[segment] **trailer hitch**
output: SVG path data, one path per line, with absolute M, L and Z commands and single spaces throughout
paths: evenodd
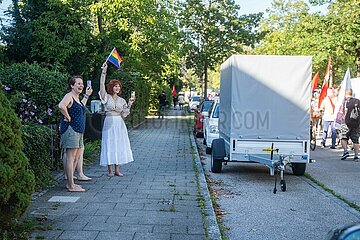
M 275 161 L 274 163 L 275 179 L 275 185 L 273 191 L 274 194 L 276 194 L 277 190 L 277 175 L 280 174 L 280 186 L 282 191 L 286 191 L 286 183 L 284 179 L 284 173 L 286 162 L 284 156 L 280 155 L 279 157 L 279 161 Z M 271 148 L 265 150 L 270 152 L 271 160 L 272 162 L 273 158 L 274 152 L 278 153 L 279 151 L 279 149 L 278 148 L 274 149 L 274 143 L 272 143 Z
M 283 192 L 287 191 L 286 190 L 286 183 L 284 177 L 284 172 L 286 163 L 285 158 L 283 155 L 280 155 L 280 160 L 275 162 L 274 166 L 275 170 L 275 183 L 273 191 L 274 194 L 276 194 L 277 190 L 277 176 L 279 173 L 280 177 L 280 187 Z

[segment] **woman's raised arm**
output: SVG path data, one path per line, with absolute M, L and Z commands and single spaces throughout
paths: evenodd
M 100 95 L 101 99 L 105 99 L 106 94 L 107 94 L 105 86 L 106 75 L 107 69 L 108 65 L 107 67 L 106 61 L 102 66 L 102 71 L 100 79 Z

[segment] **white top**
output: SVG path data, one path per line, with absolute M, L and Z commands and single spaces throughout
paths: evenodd
M 100 99 L 102 104 L 104 104 L 104 109 L 106 113 L 106 115 L 120 115 L 124 118 L 128 116 L 130 113 L 130 109 L 125 99 L 119 97 L 115 100 L 110 94 L 106 94 L 104 99 L 101 98 L 101 95 L 99 91 L 99 93 Z
M 183 95 L 179 95 L 178 97 L 178 101 L 180 104 L 184 104 L 185 103 L 185 99 Z
M 336 101 L 334 100 L 332 100 L 332 104 L 333 103 L 332 105 L 329 97 L 326 97 L 321 104 L 321 109 L 323 112 L 322 120 L 323 119 L 325 121 L 334 121 L 335 116 L 334 111 L 335 105 L 334 105 Z

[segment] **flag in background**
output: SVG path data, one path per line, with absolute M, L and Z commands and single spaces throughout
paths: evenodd
M 315 75 L 312 80 L 312 92 L 315 90 L 318 84 L 319 76 L 319 70 Z
M 109 55 L 106 61 L 106 62 L 108 61 L 118 68 L 118 69 L 122 70 L 122 68 L 120 66 L 121 62 L 123 61 L 119 54 L 118 53 L 115 47 L 114 47 L 110 54 Z
M 340 129 L 342 123 L 344 111 L 343 109 L 345 98 L 345 91 L 352 88 L 351 83 L 350 71 L 349 68 L 348 68 L 345 74 L 342 82 L 340 88 L 337 101 L 335 107 L 335 127 L 336 129 Z
M 319 99 L 318 107 L 320 108 L 321 106 L 322 101 L 324 100 L 327 95 L 327 91 L 329 87 L 329 83 L 332 76 L 331 69 L 331 58 L 329 58 L 328 64 L 327 66 L 325 75 L 323 83 L 320 94 Z
M 173 85 L 172 90 L 172 96 L 175 97 L 177 93 L 176 92 L 175 85 Z

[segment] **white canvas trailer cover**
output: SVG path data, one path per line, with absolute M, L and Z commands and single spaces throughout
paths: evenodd
M 233 55 L 221 65 L 220 104 L 220 111 L 219 128 L 220 136 L 228 142 L 230 138 L 235 139 L 259 140 L 261 139 L 272 140 L 309 140 L 309 122 L 311 93 L 310 89 L 312 69 L 312 57 L 308 56 L 283 56 L 261 55 Z

